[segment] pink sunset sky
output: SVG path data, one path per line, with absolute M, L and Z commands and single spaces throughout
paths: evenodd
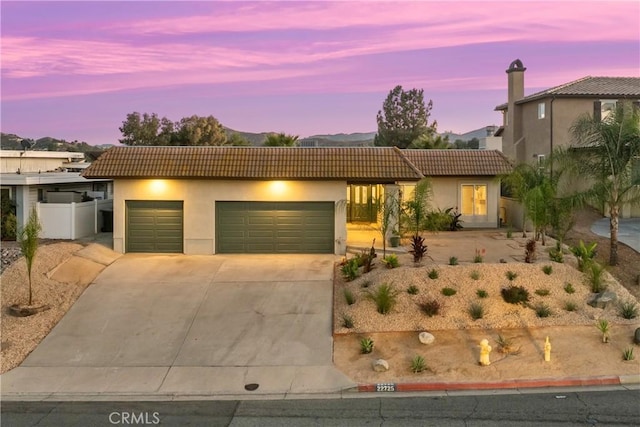
M 527 94 L 586 76 L 640 76 L 640 3 L 633 1 L 510 1 L 336 2 L 186 2 L 1 1 L 2 131 L 33 139 L 49 136 L 98 144 L 116 143 L 121 136 L 118 128 L 129 112 L 154 112 L 175 121 L 189 115 L 213 115 L 230 128 L 250 132 L 281 131 L 306 137 L 314 134 L 366 132 L 376 131 L 376 114 L 388 92 L 396 85 L 424 89 L 426 99 L 434 102 L 432 118 L 439 122 L 438 130 L 462 133 L 502 121 L 494 106 L 506 101 L 506 69 L 511 61 L 519 57 L 526 67 L 525 84 Z

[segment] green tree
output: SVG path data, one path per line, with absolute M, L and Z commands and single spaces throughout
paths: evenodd
M 37 212 L 35 208 L 33 208 L 30 213 L 28 221 L 18 234 L 18 239 L 21 250 L 25 258 L 27 269 L 29 290 L 28 305 L 32 306 L 32 269 L 39 243 L 39 235 L 42 228 L 39 221 Z
M 251 144 L 249 140 L 243 137 L 243 136 L 236 132 L 235 132 L 228 136 L 227 144 L 229 145 L 236 146 L 250 146 Z
M 414 149 L 450 149 L 454 147 L 449 143 L 448 137 L 436 134 L 435 132 L 428 132 L 421 135 L 412 142 L 407 148 Z
M 385 194 L 383 203 L 378 203 L 378 211 L 380 218 L 380 225 L 379 229 L 382 235 L 383 253 L 383 258 L 386 257 L 386 243 L 392 228 L 398 225 L 393 222 L 397 222 L 399 210 L 400 207 L 398 198 L 392 193 Z
M 508 190 L 510 196 L 514 198 L 522 207 L 522 216 L 523 232 L 522 237 L 527 237 L 526 230 L 526 224 L 528 216 L 527 202 L 527 198 L 531 189 L 535 187 L 536 175 L 535 169 L 531 164 L 523 163 L 516 166 L 511 173 L 499 177 Z
M 405 202 L 404 203 L 404 215 L 415 233 L 417 237 L 423 228 L 423 225 L 426 218 L 430 200 L 433 194 L 431 181 L 427 178 L 422 178 L 416 185 L 414 191 L 413 198 Z
M 403 87 L 399 85 L 390 91 L 382 106 L 382 110 L 378 111 L 377 116 L 378 131 L 374 139 L 374 145 L 379 146 L 396 146 L 400 148 L 407 148 L 417 139 L 424 134 L 431 135 L 436 135 L 437 121 L 429 124 L 428 120 L 433 104 L 431 100 L 425 105 L 423 89 L 412 89 L 404 92 Z
M 177 123 L 175 132 L 176 138 L 173 143 L 175 145 L 201 146 L 218 146 L 227 145 L 227 138 L 223 127 L 214 116 L 202 117 L 194 115 L 182 119 Z
M 287 134 L 280 132 L 281 133 L 267 135 L 267 137 L 264 143 L 264 146 L 273 147 L 285 146 L 286 147 L 296 146 L 298 143 L 298 136 Z
M 119 129 L 124 137 L 118 141 L 126 145 L 143 146 L 166 145 L 170 144 L 173 134 L 173 123 L 169 120 L 165 118 L 160 118 L 154 113 L 150 114 L 146 113 L 141 114 L 137 112 L 127 114 L 126 119 Z
M 591 187 L 582 193 L 585 200 L 608 209 L 610 220 L 610 253 L 609 264 L 613 266 L 618 265 L 618 231 L 620 211 L 624 204 L 640 204 L 640 174 L 634 173 L 633 164 L 640 156 L 640 114 L 637 107 L 628 102 L 621 102 L 616 110 L 602 120 L 595 119 L 588 115 L 581 116 L 574 123 L 571 130 L 575 143 L 575 148 L 570 151 L 572 169 L 581 179 L 591 183 Z

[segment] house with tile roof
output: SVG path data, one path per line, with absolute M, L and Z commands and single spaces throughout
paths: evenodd
M 377 223 L 377 203 L 390 193 L 402 198 L 422 178 L 431 177 L 434 189 L 432 207 L 459 207 L 466 228 L 481 227 L 497 228 L 500 223 L 499 181 L 495 177 L 511 170 L 511 165 L 501 152 L 493 150 L 402 150 L 390 147 L 116 147 L 109 150 L 82 173 L 85 178 L 114 180 L 113 227 L 114 250 L 121 252 L 165 252 L 195 254 L 231 253 L 345 253 L 348 222 Z
M 525 96 L 524 75 L 526 69 L 520 60 L 514 60 L 506 71 L 508 78 L 508 101 L 494 108 L 503 113 L 503 125 L 496 135 L 502 136 L 502 151 L 510 159 L 517 163 L 530 162 L 550 154 L 555 147 L 567 147 L 573 143 L 570 129 L 575 120 L 581 115 L 588 114 L 598 118 L 605 118 L 623 99 L 637 104 L 640 100 L 640 77 L 585 77 Z

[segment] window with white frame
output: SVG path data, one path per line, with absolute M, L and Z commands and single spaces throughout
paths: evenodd
M 483 216 L 487 215 L 487 184 L 461 184 L 461 211 L 462 215 L 475 216 Z
M 545 117 L 545 104 L 544 102 L 540 102 L 537 106 L 537 115 L 538 119 L 544 119 Z

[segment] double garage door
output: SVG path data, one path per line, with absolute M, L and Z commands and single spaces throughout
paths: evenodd
M 334 253 L 334 204 L 330 202 L 215 202 L 216 220 L 216 253 Z M 184 218 L 182 201 L 126 201 L 126 252 L 182 253 L 184 236 L 183 231 Z
M 334 253 L 334 202 L 216 202 L 216 253 Z

